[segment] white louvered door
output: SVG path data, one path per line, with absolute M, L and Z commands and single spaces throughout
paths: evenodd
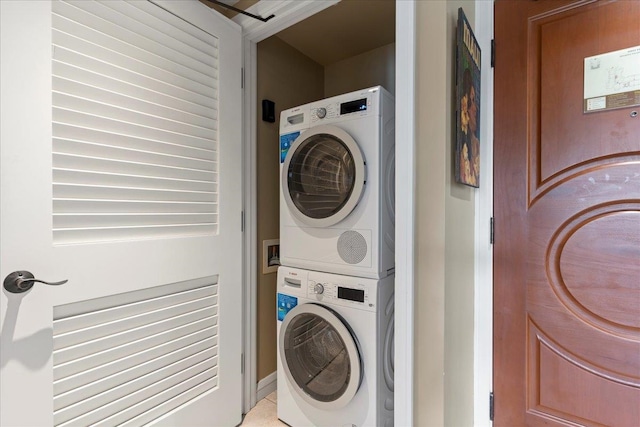
M 41 280 L 69 280 L 62 286 L 36 284 L 25 293 L 0 292 L 1 357 L 0 426 L 166 425 L 171 426 L 233 426 L 241 421 L 242 276 L 241 271 L 241 28 L 195 0 L 156 1 L 54 1 L 0 1 L 0 277 L 25 269 Z

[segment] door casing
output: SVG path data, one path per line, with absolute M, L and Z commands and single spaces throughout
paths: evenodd
M 414 413 L 414 338 L 414 304 L 415 190 L 415 106 L 419 100 L 415 98 L 417 23 L 415 2 L 400 2 L 396 2 L 396 67 L 401 73 L 396 72 L 396 140 L 407 142 L 396 146 L 396 187 L 404 190 L 396 192 L 396 267 L 395 398 L 395 425 L 413 425 Z M 337 2 L 333 0 L 325 2 L 301 2 L 294 11 L 287 0 L 267 2 L 263 0 L 247 10 L 252 13 L 269 15 L 274 10 L 288 11 L 276 15 L 282 18 L 276 22 L 271 21 L 257 28 L 250 23 L 251 18 L 240 16 L 233 19 L 246 29 L 243 39 L 244 59 L 243 143 L 246 182 L 244 190 L 244 289 L 246 321 L 244 329 L 244 409 L 247 413 L 256 403 L 257 380 L 256 363 L 256 350 L 257 274 L 254 266 L 257 262 L 257 236 L 256 232 L 257 210 L 256 170 L 257 76 L 257 43 Z M 492 388 L 492 251 L 489 231 L 493 208 L 492 173 L 483 174 L 484 184 L 476 191 L 475 240 L 475 251 L 474 392 L 474 425 L 490 425 L 488 395 Z M 484 52 L 489 52 L 493 31 L 493 1 L 475 0 L 475 34 Z M 493 72 L 486 60 L 482 72 L 484 94 L 481 108 L 484 113 L 481 141 L 493 141 Z M 481 166 L 483 171 L 493 171 L 493 154 L 491 144 L 485 144 Z

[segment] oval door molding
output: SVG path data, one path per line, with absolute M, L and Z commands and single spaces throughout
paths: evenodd
M 640 231 L 640 205 L 631 203 L 621 203 L 598 207 L 578 214 L 561 226 L 551 241 L 547 255 L 547 263 L 550 283 L 559 300 L 572 312 L 588 324 L 620 337 L 638 339 L 640 335 L 640 320 L 636 317 L 640 309 L 640 299 L 627 297 L 640 291 L 640 283 L 637 279 L 640 275 L 640 234 L 633 235 L 618 232 L 623 229 L 622 224 L 636 224 Z M 579 277 L 590 277 L 588 282 Z M 605 235 L 605 239 L 597 237 Z

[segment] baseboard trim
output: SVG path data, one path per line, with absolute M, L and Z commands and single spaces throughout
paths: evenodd
M 258 382 L 257 387 L 257 401 L 259 401 L 267 396 L 277 389 L 277 372 L 275 371 L 269 375 Z

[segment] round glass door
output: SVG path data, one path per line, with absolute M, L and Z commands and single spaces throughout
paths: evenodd
M 281 328 L 279 345 L 285 373 L 289 381 L 303 398 L 312 405 L 324 409 L 334 409 L 345 406 L 355 395 L 360 385 L 363 374 L 360 355 L 356 342 L 350 331 L 336 314 L 328 308 L 314 304 L 305 304 L 297 306 L 286 315 Z
M 356 206 L 361 196 L 364 184 L 364 160 L 359 148 L 351 136 L 343 130 L 334 126 L 318 126 L 300 135 L 293 143 L 288 153 L 283 166 L 282 186 L 285 199 L 293 215 L 308 225 L 319 226 L 327 226 L 335 224 L 345 218 Z

